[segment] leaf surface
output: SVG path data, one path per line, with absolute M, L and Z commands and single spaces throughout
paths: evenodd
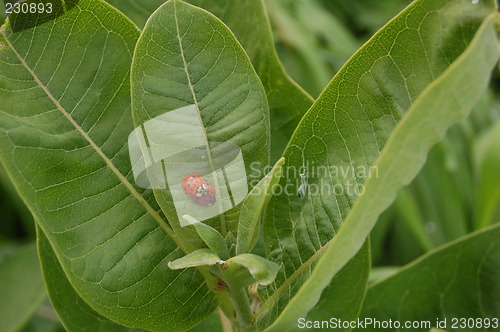
M 48 240 L 41 230 L 37 226 L 37 246 L 44 279 L 48 294 L 53 307 L 57 313 L 66 330 L 73 332 L 98 331 L 122 332 L 135 331 L 141 330 L 131 329 L 119 325 L 102 316 L 92 309 L 76 292 L 68 280 Z
M 280 183 L 293 182 L 297 190 L 304 181 L 296 170 L 301 167 L 308 169 L 309 194 L 305 200 L 292 193 L 274 197 L 268 205 L 264 231 L 270 258 L 285 265 L 274 285 L 263 295 L 265 302 L 259 314 L 260 325 L 265 326 L 277 319 L 269 330 L 282 330 L 294 325 L 297 319 L 304 316 L 318 302 L 322 290 L 329 284 L 331 279 L 359 250 L 379 215 L 392 201 L 397 191 L 414 177 L 421 166 L 430 147 L 442 138 L 447 128 L 467 114 L 486 87 L 491 71 L 499 56 L 498 40 L 495 29 L 496 9 L 493 1 L 483 1 L 476 6 L 467 1 L 424 1 L 414 2 L 380 31 L 354 55 L 335 77 L 301 122 L 285 153 L 286 163 L 283 170 L 290 170 Z
M 138 37 L 138 31 L 128 19 L 102 1 L 80 0 L 72 9 L 62 16 L 33 28 L 14 33 L 9 24 L 3 26 L 0 35 L 0 159 L 50 242 L 68 279 L 82 299 L 100 314 L 126 326 L 166 331 L 187 329 L 214 311 L 217 302 L 199 274 L 195 270 L 171 271 L 166 263 L 181 256 L 173 231 L 165 222 L 152 194 L 134 185 L 126 139 L 134 128 L 130 111 L 129 75 L 133 49 Z

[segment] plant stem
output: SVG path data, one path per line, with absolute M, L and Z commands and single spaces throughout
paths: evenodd
M 252 277 L 246 269 L 236 264 L 223 264 L 212 268 L 211 272 L 219 277 L 224 282 L 226 287 L 224 293 L 227 297 L 227 301 L 230 297 L 232 304 L 232 308 L 228 309 L 226 301 L 226 307 L 220 306 L 226 315 L 233 313 L 231 316 L 226 316 L 232 321 L 239 332 L 254 332 L 258 330 L 255 324 L 255 316 L 252 311 L 248 295 L 245 288 L 251 283 Z
M 246 293 L 245 288 L 240 286 L 237 283 L 228 285 L 230 294 L 233 301 L 236 313 L 237 321 L 239 325 L 239 330 L 242 332 L 247 332 L 256 331 L 256 327 L 253 321 L 253 315 L 250 308 L 250 304 Z

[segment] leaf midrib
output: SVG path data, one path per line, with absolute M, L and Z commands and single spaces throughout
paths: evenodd
M 27 70 L 37 84 L 44 92 L 57 108 L 90 145 L 102 159 L 119 180 L 127 189 L 130 193 L 145 209 L 165 232 L 185 253 L 187 250 L 181 241 L 179 241 L 174 231 L 168 226 L 160 215 L 152 207 L 117 168 L 113 163 L 93 140 L 71 116 L 54 96 L 47 87 L 16 50 L 3 29 L 0 29 L 0 33 L 9 47 L 21 63 L 23 67 Z
M 185 58 L 181 35 L 178 22 L 177 11 L 177 1 L 173 1 L 174 11 L 175 25 L 176 23 L 177 38 L 179 43 L 180 54 L 183 64 L 184 70 L 188 83 L 189 88 L 192 95 L 193 101 L 196 107 L 199 122 L 206 148 L 211 170 L 214 175 L 212 178 L 214 182 L 215 187 L 218 190 L 215 190 L 216 198 L 217 202 L 222 202 L 222 198 L 220 194 L 218 179 L 215 166 L 213 160 L 212 152 L 207 138 L 207 134 L 200 112 L 199 102 L 194 89 L 189 72 L 187 63 Z M 218 204 L 220 213 L 219 215 L 221 222 L 221 232 L 224 237 L 227 233 L 225 216 L 221 206 L 222 205 Z

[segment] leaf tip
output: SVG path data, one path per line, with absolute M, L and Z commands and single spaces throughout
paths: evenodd
M 187 214 L 182 216 L 184 220 L 185 220 L 190 224 L 197 224 L 201 222 L 197 220 L 191 216 Z

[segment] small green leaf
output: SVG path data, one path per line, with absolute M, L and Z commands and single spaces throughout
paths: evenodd
M 168 267 L 173 270 L 183 269 L 191 267 L 204 266 L 211 266 L 216 264 L 225 263 L 222 259 L 210 249 L 199 249 L 186 255 L 174 261 L 168 263 Z
M 449 323 L 452 318 L 500 318 L 500 291 L 498 284 L 500 277 L 500 224 L 496 224 L 487 228 L 460 238 L 430 252 L 419 259 L 400 269 L 398 273 L 369 287 L 361 315 L 361 319 L 368 317 L 383 321 L 389 319 L 403 321 L 429 321 L 434 322 L 438 319 L 442 320 L 446 318 Z M 484 330 L 476 326 L 477 330 Z
M 261 214 L 263 209 L 271 197 L 275 187 L 279 182 L 282 172 L 282 166 L 285 162 L 285 158 L 278 159 L 278 161 L 267 175 L 253 188 L 244 201 L 241 208 L 238 228 L 236 250 L 237 255 L 249 252 L 253 249 L 257 240 L 260 228 L 259 226 Z
M 205 224 L 198 221 L 192 217 L 188 215 L 184 215 L 183 218 L 187 221 L 194 226 L 198 234 L 209 248 L 224 260 L 229 259 L 230 255 L 229 250 L 224 239 L 220 233 L 215 229 Z
M 233 264 L 241 266 L 248 270 L 255 280 L 262 285 L 268 285 L 274 281 L 279 270 L 279 265 L 269 260 L 257 255 L 251 254 L 246 253 L 233 257 L 226 262 L 228 268 Z
M 31 243 L 17 249 L 2 260 L 0 262 L 0 330 L 8 332 L 18 331 L 36 311 L 46 297 L 45 287 L 42 276 L 39 263 L 35 244 Z

